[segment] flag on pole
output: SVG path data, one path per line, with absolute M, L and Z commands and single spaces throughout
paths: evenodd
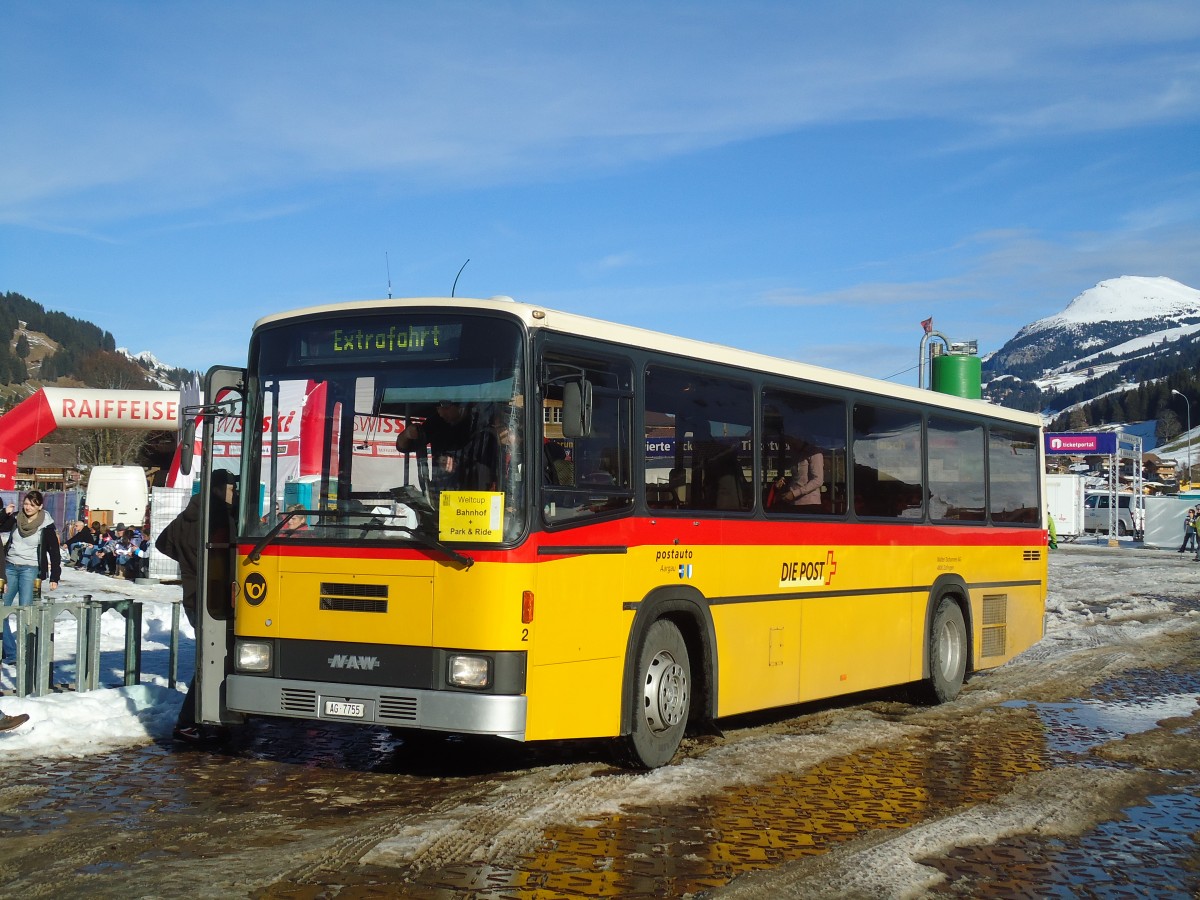
M 921 325 L 925 333 L 928 334 L 932 332 L 932 326 L 933 318 L 929 317 L 921 322 Z

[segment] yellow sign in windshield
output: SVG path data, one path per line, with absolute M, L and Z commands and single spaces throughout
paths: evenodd
M 448 490 L 442 492 L 440 498 L 439 536 L 440 540 L 492 542 L 501 542 L 503 538 L 504 493 L 488 491 L 466 491 Z

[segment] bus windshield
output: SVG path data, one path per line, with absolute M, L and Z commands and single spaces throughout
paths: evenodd
M 524 398 L 520 328 L 508 319 L 468 314 L 381 310 L 377 313 L 315 317 L 259 330 L 251 346 L 246 422 L 262 424 L 250 430 L 242 449 L 247 484 L 259 483 L 259 498 L 244 498 L 242 535 L 273 543 L 363 539 L 413 542 L 435 547 L 447 543 L 497 543 L 518 537 L 524 528 Z

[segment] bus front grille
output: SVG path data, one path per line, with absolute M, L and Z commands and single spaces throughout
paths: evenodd
M 321 595 L 336 595 L 346 597 L 369 597 L 386 598 L 388 594 L 388 586 L 384 584 L 354 583 L 341 583 L 321 582 Z
M 359 599 L 322 596 L 320 600 L 320 609 L 326 611 L 339 611 L 385 613 L 388 609 L 388 601 L 382 600 Z
M 382 695 L 379 697 L 377 719 L 382 722 L 392 721 L 411 722 L 417 721 L 418 717 L 419 704 L 417 698 L 409 696 L 398 696 Z
M 364 612 L 373 613 L 386 613 L 388 609 L 388 586 L 384 584 L 321 582 L 319 604 L 321 610 L 330 611 Z
M 316 715 L 317 709 L 317 694 L 315 690 L 289 688 L 281 688 L 280 707 L 282 711 L 291 713 Z

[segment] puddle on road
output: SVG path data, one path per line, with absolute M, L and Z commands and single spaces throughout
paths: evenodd
M 1192 716 L 1200 702 L 1200 692 L 1157 697 L 1138 701 L 1110 701 L 1091 699 L 1065 703 L 1036 703 L 1024 701 L 1007 701 L 1003 707 L 1035 710 L 1046 726 L 1046 740 L 1051 751 L 1064 754 L 1082 754 L 1107 742 L 1153 729 L 1160 720 Z
M 944 873 L 949 880 L 931 892 L 940 895 L 982 897 L 1048 896 L 1067 897 L 1151 897 L 1161 900 L 1193 898 L 1200 887 L 1200 875 L 1193 869 L 1197 847 L 1195 835 L 1200 832 L 1200 783 L 1191 785 L 1186 792 L 1149 797 L 1144 805 L 1124 810 L 1125 819 L 1104 823 L 1074 841 L 1027 836 L 1007 839 L 985 847 L 958 848 L 942 858 L 919 861 Z
M 511 867 L 459 864 L 419 873 L 407 887 L 415 896 L 435 898 L 654 897 L 685 895 L 723 886 L 739 874 L 769 868 L 807 856 L 824 853 L 839 843 L 876 829 L 905 828 L 969 803 L 992 800 L 1015 779 L 1044 768 L 1044 732 L 1036 717 L 1017 710 L 988 714 L 986 743 L 955 728 L 896 746 L 870 748 L 826 761 L 802 772 L 783 774 L 761 784 L 735 786 L 686 806 L 647 806 L 591 824 L 548 830 L 539 851 Z
M 834 845 L 876 829 L 905 828 L 1006 793 L 1013 779 L 1059 764 L 1109 765 L 1087 751 L 1104 743 L 1154 728 L 1161 719 L 1191 716 L 1200 700 L 1200 676 L 1149 671 L 1097 686 L 1098 699 L 1043 704 L 1014 701 L 982 714 L 965 736 L 956 724 L 896 746 L 869 748 L 763 784 L 731 788 L 687 807 L 649 806 L 582 826 L 547 830 L 540 850 L 512 867 L 460 864 L 422 872 L 408 886 L 416 897 L 441 898 L 662 897 L 697 894 L 726 885 L 738 875 L 829 851 Z M 970 884 L 970 896 L 1106 895 L 1136 887 L 1150 889 L 1155 897 L 1192 896 L 1200 877 L 1183 864 L 1197 849 L 1193 835 L 1200 833 L 1199 785 L 1125 811 L 1123 820 L 1106 823 L 1074 841 L 1029 837 L 958 850 L 943 858 L 922 861 L 948 875 L 944 893 L 963 895 L 954 885 Z M 340 897 L 359 896 L 352 887 Z

